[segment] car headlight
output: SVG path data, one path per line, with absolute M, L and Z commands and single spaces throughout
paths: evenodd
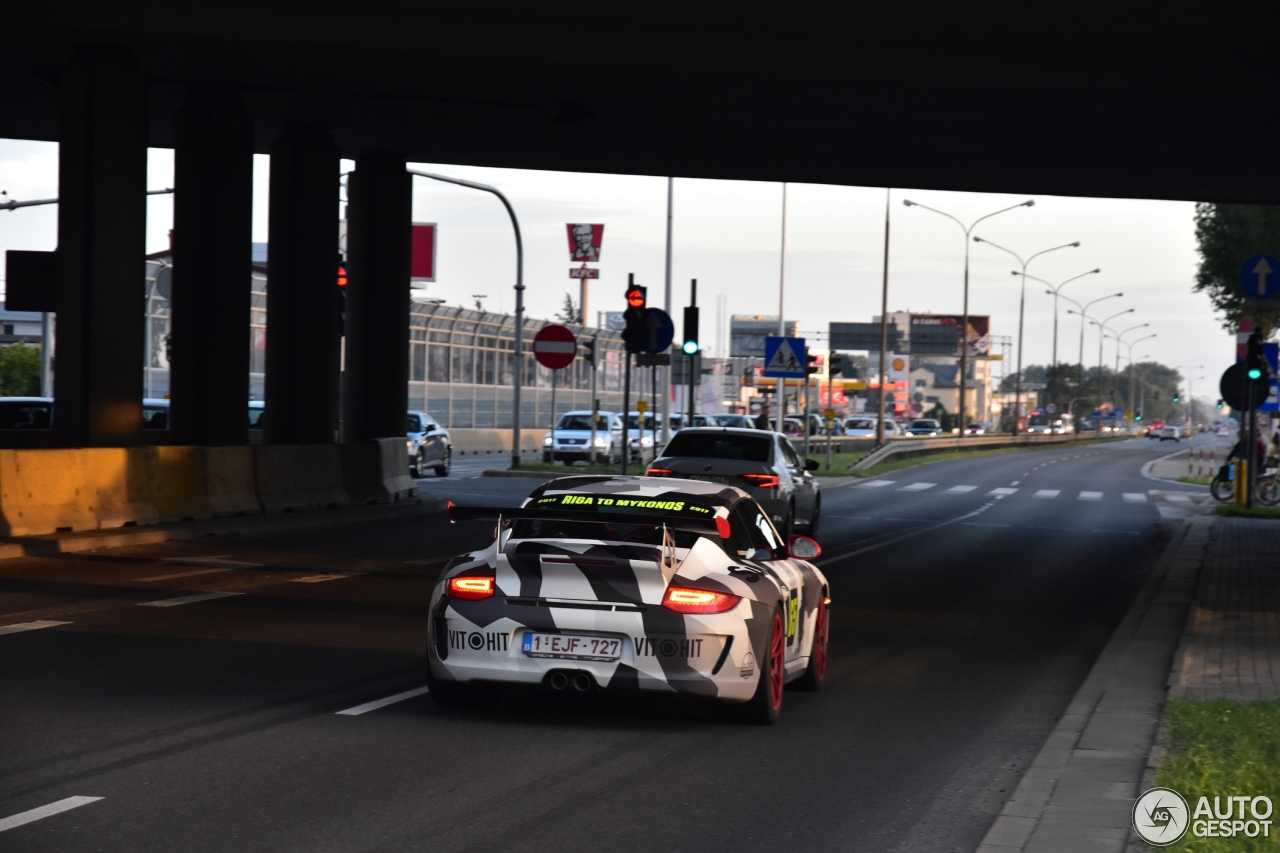
M 413 444 L 412 440 L 406 440 L 406 445 L 409 450 L 412 450 L 413 446 Z
M 543 446 L 551 446 L 553 442 L 550 434 L 544 437 Z
M 597 436 L 594 442 L 594 446 L 599 447 L 605 447 L 608 443 L 607 439 L 603 436 Z

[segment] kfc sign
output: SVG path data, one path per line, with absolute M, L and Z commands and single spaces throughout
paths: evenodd
M 570 255 L 570 261 L 575 262 L 599 262 L 604 226 L 603 224 L 575 224 L 571 223 L 566 225 Z

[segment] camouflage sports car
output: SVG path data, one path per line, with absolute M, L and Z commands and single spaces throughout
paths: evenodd
M 559 692 L 628 691 L 680 692 L 738 704 L 749 719 L 767 725 L 778 718 L 786 682 L 815 691 L 824 683 L 827 652 L 829 586 L 825 575 L 809 562 L 822 552 L 816 541 L 797 535 L 784 542 L 754 500 L 739 488 L 698 481 L 649 477 L 575 476 L 553 480 L 537 488 L 521 507 L 450 507 L 451 520 L 495 519 L 492 546 L 454 559 L 433 591 L 430 609 L 427 671 L 430 696 L 442 704 L 454 704 L 496 684 L 538 685 Z

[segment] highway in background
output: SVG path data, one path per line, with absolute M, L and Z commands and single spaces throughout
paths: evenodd
M 937 851 L 973 849 L 1051 730 L 1162 549 L 1170 522 L 1200 509 L 1206 489 L 1145 479 L 1143 464 L 1178 448 L 1138 439 L 1106 444 L 985 455 L 916 466 L 873 480 L 828 482 L 823 499 L 820 564 L 832 582 L 832 652 L 828 688 L 816 695 L 788 691 L 780 725 L 763 729 L 726 721 L 713 707 L 670 700 L 562 702 L 537 694 L 507 693 L 498 704 L 476 709 L 440 709 L 422 692 L 426 605 L 431 586 L 448 557 L 486 542 L 486 524 L 450 526 L 439 513 L 243 538 L 221 537 L 0 563 L 0 819 L 45 808 L 48 815 L 0 832 L 0 849 L 174 851 L 707 851 L 780 848 Z M 475 478 L 455 467 L 455 477 L 419 480 L 421 490 L 466 503 L 513 503 L 529 492 L 532 480 Z

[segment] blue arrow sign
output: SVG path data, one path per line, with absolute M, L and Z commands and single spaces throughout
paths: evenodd
M 656 308 L 647 308 L 644 320 L 643 352 L 656 354 L 667 351 L 674 338 L 675 331 L 672 319 L 664 310 Z
M 766 337 L 765 342 L 765 357 L 764 376 L 774 378 L 793 378 L 802 379 L 806 377 L 805 348 L 805 339 L 788 337 Z
M 1247 298 L 1254 299 L 1270 298 L 1280 293 L 1280 260 L 1273 256 L 1262 254 L 1248 259 L 1241 268 L 1240 279 L 1242 291 Z

